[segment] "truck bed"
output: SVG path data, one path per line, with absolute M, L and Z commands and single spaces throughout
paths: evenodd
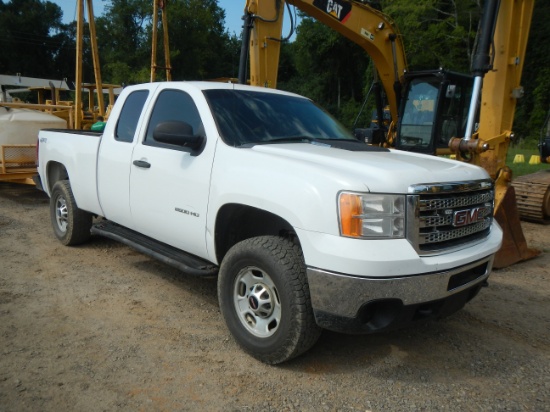
M 49 196 L 54 182 L 49 182 L 49 172 L 56 168 L 63 168 L 68 176 L 79 208 L 100 215 L 101 209 L 98 200 L 97 191 L 97 159 L 102 133 L 87 130 L 43 129 L 39 135 L 39 152 L 38 167 L 39 173 L 42 177 L 42 185 L 44 190 Z

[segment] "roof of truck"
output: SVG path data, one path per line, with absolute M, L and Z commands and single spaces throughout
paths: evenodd
M 305 97 L 292 93 L 274 89 L 240 84 L 231 82 L 203 81 L 172 81 L 170 82 L 159 82 L 140 84 L 126 87 L 129 89 L 156 89 L 161 83 L 164 89 L 171 86 L 176 87 L 179 85 L 187 87 L 191 86 L 192 87 L 201 90 L 210 90 L 214 89 L 223 90 L 246 90 L 271 93 L 300 97 Z

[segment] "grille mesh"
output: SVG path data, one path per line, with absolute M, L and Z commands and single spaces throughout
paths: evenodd
M 443 231 L 439 230 L 431 232 L 424 234 L 420 234 L 421 239 L 421 243 L 427 244 L 432 243 L 443 242 L 471 235 L 479 232 L 489 228 L 492 219 L 488 218 L 484 220 L 458 229 Z
M 426 199 L 420 201 L 420 210 L 423 211 L 434 210 L 448 208 L 464 207 L 493 201 L 493 194 L 491 190 L 486 192 L 473 195 L 459 196 L 453 198 L 435 199 Z
M 465 190 L 458 189 L 456 184 L 452 192 L 439 191 L 437 187 L 416 195 L 416 226 L 410 239 L 420 253 L 428 254 L 459 247 L 486 237 L 489 233 L 493 218 L 493 202 L 494 194 L 491 187 L 477 188 L 473 191 L 467 184 Z

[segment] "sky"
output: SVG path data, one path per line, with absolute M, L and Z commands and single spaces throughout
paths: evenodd
M 242 30 L 242 18 L 245 2 L 244 0 L 218 0 L 218 5 L 226 11 L 226 20 L 225 25 L 230 34 L 240 35 Z M 74 21 L 76 18 L 76 6 L 77 0 L 49 0 L 60 6 L 63 12 L 63 23 L 68 23 Z M 93 0 L 93 6 L 95 17 L 99 17 L 103 14 L 106 1 L 102 0 Z M 287 13 L 285 7 L 285 22 L 283 30 L 283 35 L 287 35 L 289 26 Z M 151 5 L 153 4 L 151 0 Z

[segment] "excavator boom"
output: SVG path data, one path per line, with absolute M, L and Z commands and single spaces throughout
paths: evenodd
M 357 1 L 337 0 L 286 0 L 288 4 L 292 5 L 336 31 L 364 49 L 374 61 L 378 75 L 386 94 L 392 118 L 397 119 L 401 91 L 402 77 L 407 68 L 407 62 L 401 36 L 397 27 L 390 17 L 375 9 Z M 284 0 L 247 0 L 245 10 L 245 21 L 247 16 L 254 21 L 250 38 L 250 84 L 255 85 L 276 88 L 284 7 Z
M 528 260 L 538 255 L 539 251 L 528 247 L 521 228 L 520 213 L 523 207 L 520 203 L 538 203 L 542 209 L 542 202 L 531 194 L 527 196 L 517 196 L 518 189 L 512 185 L 512 173 L 506 165 L 506 157 L 513 134 L 512 129 L 517 100 L 523 96 L 523 89 L 520 82 L 524 63 L 530 26 L 535 0 L 501 1 L 493 39 L 493 70 L 489 71 L 484 79 L 481 101 L 478 133 L 479 139 L 489 145 L 489 150 L 474 155 L 474 162 L 485 169 L 495 181 L 495 217 L 503 229 L 504 233 L 503 245 L 495 258 L 495 268 L 505 267 L 520 261 Z M 529 176 L 524 176 L 523 181 L 530 181 Z M 549 178 L 546 187 L 550 184 L 550 174 L 546 174 Z
M 497 176 L 498 172 L 506 166 L 506 156 L 512 135 L 512 128 L 517 100 L 523 96 L 523 89 L 521 85 L 521 77 L 523 69 L 529 31 L 534 5 L 534 0 L 523 0 L 521 1 L 508 1 L 500 2 L 497 22 L 493 38 L 493 68 L 484 77 L 481 99 L 478 134 L 479 138 L 490 145 L 490 150 L 480 153 L 475 162 L 489 172 L 493 179 Z

